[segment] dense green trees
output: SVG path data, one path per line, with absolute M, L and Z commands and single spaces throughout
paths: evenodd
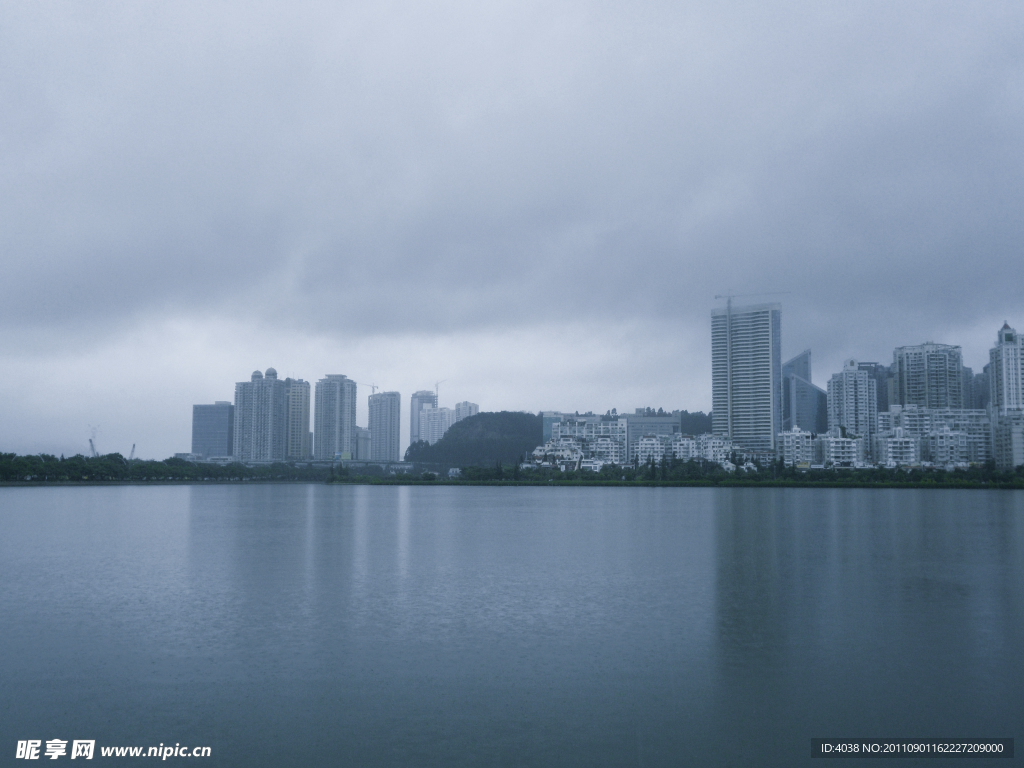
M 540 416 L 526 413 L 504 411 L 479 413 L 454 424 L 437 443 L 431 446 L 421 441 L 410 446 L 405 455 L 405 461 L 429 463 L 451 467 L 492 466 L 503 463 L 511 465 L 518 464 L 524 455 L 542 443 L 542 421 Z
M 0 481 L 11 482 L 154 481 L 227 480 L 298 480 L 321 481 L 330 478 L 329 468 L 313 468 L 280 463 L 255 467 L 248 467 L 239 463 L 223 465 L 215 464 L 197 464 L 174 458 L 161 461 L 143 460 L 127 460 L 117 453 L 96 457 L 75 456 L 67 458 L 48 455 L 20 456 L 3 452 L 0 456 Z
M 434 484 L 439 483 L 565 484 L 726 485 L 836 487 L 1006 488 L 1024 490 L 1024 466 L 1010 472 L 998 472 L 992 464 L 949 471 L 934 469 L 834 469 L 803 471 L 774 462 L 757 468 L 757 472 L 727 472 L 717 464 L 699 460 L 683 461 L 675 460 L 624 467 L 607 465 L 598 473 L 587 470 L 562 472 L 556 469 L 519 469 L 519 457 L 462 464 L 462 477 L 452 480 L 429 471 L 405 475 L 357 474 L 352 469 L 296 465 L 280 463 L 250 467 L 240 464 L 197 464 L 174 458 L 161 461 L 127 460 L 119 454 L 91 457 L 19 456 L 10 452 L 0 454 L 0 482 L 10 483 L 220 481 L 298 481 L 313 482 Z

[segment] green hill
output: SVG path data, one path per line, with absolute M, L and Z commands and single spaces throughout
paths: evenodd
M 493 466 L 499 461 L 508 464 L 520 462 L 524 453 L 532 450 L 542 443 L 542 421 L 540 416 L 526 413 L 502 411 L 479 413 L 454 424 L 436 444 L 430 445 L 423 441 L 412 444 L 405 454 L 405 461 L 444 464 L 454 467 L 477 465 L 482 466 Z

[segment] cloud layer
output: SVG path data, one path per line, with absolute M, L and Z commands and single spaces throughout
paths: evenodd
M 468 371 L 463 396 L 489 408 L 709 407 L 709 313 L 717 293 L 782 292 L 784 353 L 813 348 L 818 384 L 846 357 L 890 360 L 893 345 L 933 340 L 964 344 L 966 363 L 978 367 L 1001 321 L 1024 326 L 1024 302 L 1019 287 L 1024 172 L 1024 13 L 1018 4 L 859 3 L 853 6 L 649 3 L 638 6 L 566 1 L 554 3 L 179 3 L 160 6 L 6 4 L 0 10 L 0 255 L 0 364 L 32 379 L 32 387 L 4 384 L 0 450 L 34 450 L 79 440 L 35 410 L 61 392 L 60 370 L 95 367 L 95 394 L 64 394 L 68 419 L 92 423 L 112 377 L 134 380 L 142 412 L 173 396 L 177 405 L 230 398 L 234 382 L 269 364 L 312 381 L 327 372 L 357 373 L 407 394 L 455 371 Z M 126 422 L 160 455 L 187 448 L 189 411 L 152 426 Z M 170 358 L 180 380 L 207 381 L 211 369 L 226 377 L 217 392 L 155 385 Z

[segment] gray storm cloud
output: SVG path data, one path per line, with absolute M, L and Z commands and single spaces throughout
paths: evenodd
M 983 350 L 990 334 L 974 339 L 974 329 L 1024 315 L 1018 280 L 1023 225 L 1024 10 L 1017 3 L 785 4 L 436 3 L 347 3 L 3 4 L 0 8 L 0 242 L 5 276 L 0 285 L 0 352 L 20 355 L 89 350 L 138 323 L 201 317 L 358 338 L 390 333 L 436 335 L 582 323 L 631 323 L 704 341 L 715 293 L 783 290 L 786 353 L 813 346 L 820 362 L 851 355 L 885 359 L 894 345 L 935 337 Z

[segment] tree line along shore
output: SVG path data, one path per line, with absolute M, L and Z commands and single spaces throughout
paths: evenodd
M 53 485 L 227 482 L 289 482 L 388 485 L 703 486 L 782 487 L 851 487 L 1024 489 L 1024 467 L 1001 473 L 991 464 L 952 470 L 923 468 L 833 469 L 799 470 L 779 462 L 728 472 L 716 463 L 694 460 L 687 461 L 671 460 L 662 463 L 628 467 L 606 466 L 600 472 L 523 469 L 520 464 L 497 461 L 491 466 L 463 466 L 458 477 L 449 477 L 445 467 L 419 464 L 414 472 L 392 475 L 377 467 L 355 469 L 299 463 L 280 463 L 260 465 L 195 463 L 175 458 L 163 460 L 128 460 L 119 454 L 90 457 L 80 455 L 65 457 L 4 453 L 0 455 L 0 483 L 7 485 Z

